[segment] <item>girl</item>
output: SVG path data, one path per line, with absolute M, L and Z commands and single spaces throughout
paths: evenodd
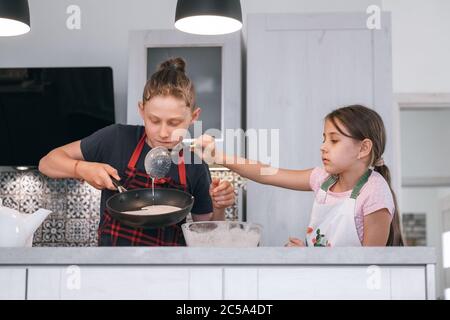
M 382 119 L 374 110 L 358 105 L 353 105 L 335 110 L 326 116 L 324 125 L 323 140 L 321 151 L 323 167 L 305 170 L 275 169 L 273 175 L 261 175 L 261 169 L 273 169 L 260 163 L 249 164 L 247 160 L 229 156 L 215 150 L 213 137 L 201 136 L 195 143 L 203 148 L 203 152 L 196 151 L 206 158 L 207 152 L 213 156 L 216 162 L 224 165 L 242 176 L 260 183 L 302 191 L 314 191 L 315 199 L 305 241 L 290 237 L 287 246 L 395 246 L 403 246 L 395 196 L 390 185 L 390 171 L 383 161 L 386 139 L 385 129 Z
M 184 221 L 170 227 L 146 229 L 128 227 L 113 219 L 106 208 L 105 201 L 117 191 L 111 180 L 110 175 L 121 181 L 124 187 L 130 189 L 151 187 L 151 181 L 144 168 L 144 158 L 152 147 L 163 146 L 178 153 L 178 164 L 173 163 L 166 178 L 155 181 L 160 187 L 179 188 L 187 191 L 196 198 L 191 212 L 194 221 L 205 220 L 224 220 L 224 209 L 234 203 L 234 191 L 232 185 L 228 182 L 215 179 L 210 186 L 210 176 L 207 164 L 187 158 L 194 155 L 190 152 L 184 152 L 183 148 L 177 148 L 184 137 L 179 132 L 185 132 L 190 125 L 199 118 L 201 110 L 196 107 L 194 85 L 185 73 L 185 63 L 183 59 L 177 58 L 163 62 L 145 85 L 142 102 L 138 106 L 139 112 L 144 122 L 144 126 L 137 126 L 116 124 L 102 129 L 83 139 L 55 149 L 40 160 L 39 170 L 51 178 L 76 178 L 84 180 L 94 187 L 102 190 L 101 201 L 101 215 L 98 233 L 100 246 L 133 246 L 137 245 L 154 246 L 173 246 L 186 245 L 180 226 Z

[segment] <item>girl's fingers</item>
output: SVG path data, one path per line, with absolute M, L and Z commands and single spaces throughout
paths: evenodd
M 294 245 L 290 242 L 289 242 L 285 244 L 285 247 L 291 247 Z
M 196 146 L 200 146 L 204 148 L 211 144 L 215 142 L 215 140 L 212 136 L 206 135 L 201 135 L 201 136 L 197 138 L 194 142 L 195 147 Z
M 304 242 L 302 240 L 295 238 L 289 237 L 289 242 L 291 245 L 289 246 L 305 246 Z
M 214 161 L 215 146 L 214 139 L 213 137 L 206 135 L 202 135 L 194 141 L 193 148 L 195 153 L 206 162 L 209 163 L 213 163 Z

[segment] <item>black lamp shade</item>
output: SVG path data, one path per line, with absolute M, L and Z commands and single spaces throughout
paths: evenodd
M 234 32 L 240 30 L 242 26 L 242 12 L 240 0 L 178 0 L 175 17 L 175 27 L 182 31 L 197 34 L 222 34 Z
M 28 0 L 0 0 L 0 36 L 11 36 L 18 35 L 26 33 L 30 30 L 30 18 Z

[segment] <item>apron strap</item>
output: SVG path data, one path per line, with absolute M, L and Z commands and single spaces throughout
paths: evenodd
M 186 171 L 184 157 L 183 152 L 183 148 L 181 151 L 180 149 L 179 156 L 178 171 L 179 175 L 180 183 L 183 187 L 186 192 L 187 188 L 187 184 Z
M 359 195 L 362 188 L 368 180 L 373 170 L 369 169 L 368 169 L 362 177 L 361 177 L 352 191 L 350 198 L 356 199 L 358 195 Z M 338 177 L 334 175 L 331 175 L 322 183 L 321 188 L 323 191 L 328 192 L 329 188 L 338 181 Z
M 369 168 L 365 173 L 360 179 L 354 188 L 351 194 L 350 198 L 355 199 L 356 199 L 358 195 L 359 195 L 362 188 L 365 185 L 369 178 L 372 172 L 371 168 L 370 170 Z
M 331 175 L 322 183 L 321 188 L 323 191 L 328 192 L 329 188 L 334 184 L 336 183 L 338 179 L 337 176 L 333 175 Z
M 145 141 L 146 133 L 145 135 L 145 131 L 138 143 L 129 161 L 128 166 L 130 168 L 135 168 L 140 155 L 143 149 L 143 148 Z
M 187 183 L 186 172 L 183 149 L 181 149 L 179 153 L 178 173 L 179 173 L 180 184 L 184 189 L 186 192 L 187 188 Z M 145 132 L 144 133 L 140 139 L 129 161 L 128 166 L 130 168 L 135 168 L 138 160 L 143 149 L 145 142 L 146 135 Z

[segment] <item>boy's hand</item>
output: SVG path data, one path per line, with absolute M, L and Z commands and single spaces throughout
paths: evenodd
M 221 180 L 217 178 L 213 178 L 210 187 L 210 195 L 213 201 L 213 207 L 216 209 L 223 209 L 228 207 L 234 204 L 235 200 L 234 187 L 229 181 Z
M 120 180 L 117 170 L 107 164 L 92 162 L 83 161 L 79 161 L 76 167 L 76 172 L 75 173 L 92 186 L 97 189 L 102 190 L 104 189 L 117 190 L 115 186 L 114 186 L 110 177 L 111 176 L 118 180 Z

